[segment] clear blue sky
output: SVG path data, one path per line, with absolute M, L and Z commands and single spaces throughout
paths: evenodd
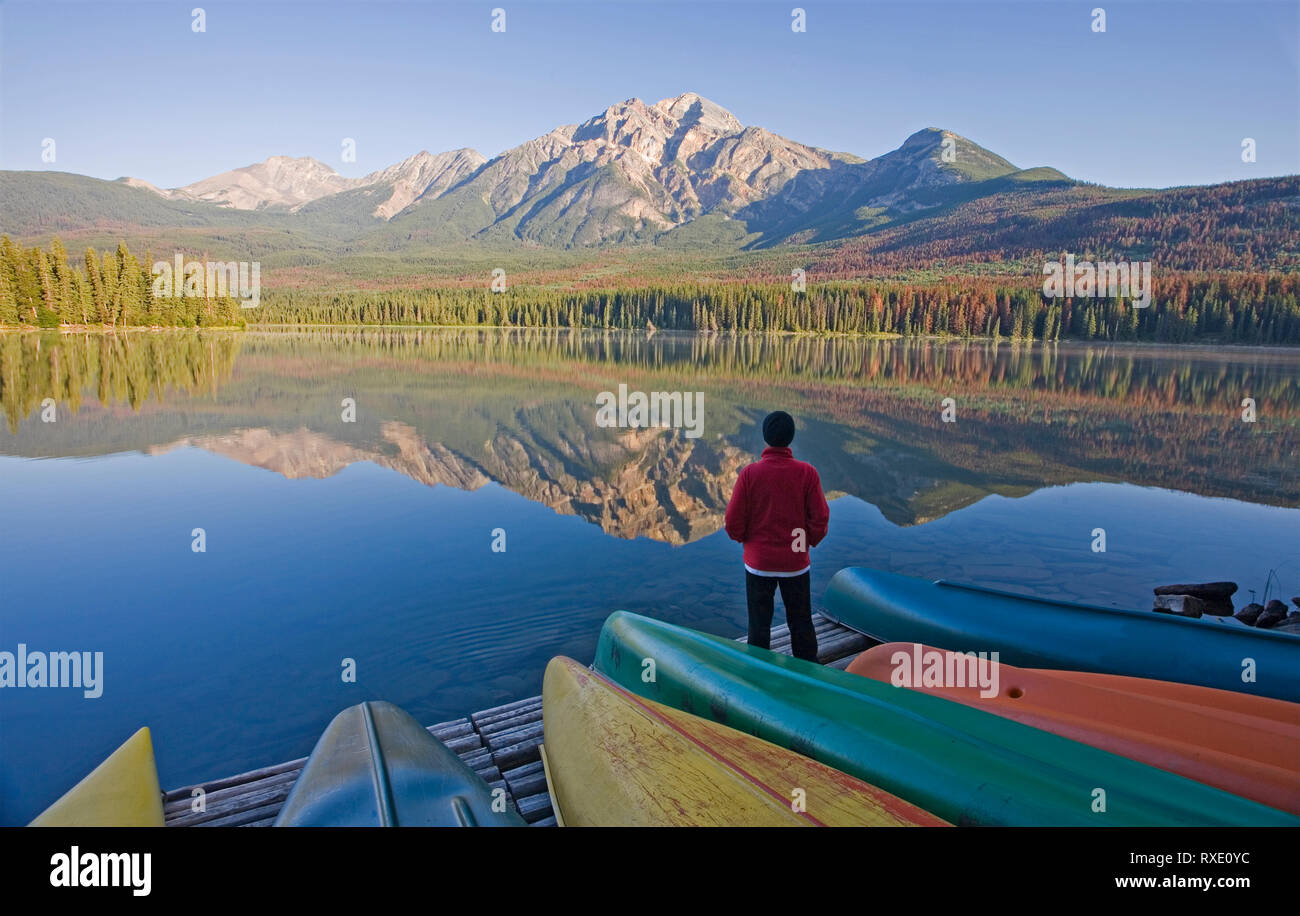
M 391 3 L 67 2 L 11 0 L 0 7 L 0 168 L 51 168 L 111 179 L 129 174 L 169 188 L 278 154 L 315 156 L 350 177 L 381 168 L 419 151 L 473 147 L 488 156 L 634 96 L 650 102 L 691 90 L 711 98 L 741 119 L 806 143 L 871 158 L 896 147 L 913 131 L 929 125 L 953 130 L 1023 166 L 1052 165 L 1077 178 L 1120 186 L 1166 186 L 1300 173 L 1300 5 L 1292 1 L 1207 3 L 1026 0 L 1007 4 L 926 0 L 897 3 L 789 1 L 778 3 L 525 2 Z M 797 3 L 807 11 L 807 33 L 792 33 L 790 11 Z M 1244 136 L 1258 141 L 1258 162 L 1248 165 L 1239 158 Z M 48 136 L 58 143 L 55 164 L 41 163 L 41 142 Z M 343 137 L 357 140 L 357 163 L 340 161 Z M 190 9 L 206 9 L 207 32 L 192 33 Z M 1090 10 L 1106 8 L 1106 34 L 1092 32 Z M 507 10 L 505 34 L 490 31 L 491 9 Z

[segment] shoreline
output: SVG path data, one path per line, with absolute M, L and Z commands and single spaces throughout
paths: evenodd
M 493 331 L 610 334 L 652 336 L 711 337 L 751 337 L 810 338 L 824 340 L 875 340 L 909 342 L 976 343 L 1015 346 L 1033 346 L 1052 345 L 1145 348 L 1182 352 L 1212 350 L 1300 352 L 1300 345 L 1243 343 L 1212 340 L 1184 342 L 1061 337 L 1052 339 L 998 336 L 920 335 L 874 332 L 761 331 L 660 329 L 651 330 L 595 327 L 563 327 L 507 325 L 363 324 L 305 324 L 259 324 L 189 327 L 146 325 L 118 327 L 98 325 L 60 325 L 56 327 L 37 327 L 25 325 L 0 325 L 0 335 L 56 332 L 60 334 L 105 334 L 132 333 L 285 332 L 330 330 L 353 331 L 363 330 L 418 331 Z

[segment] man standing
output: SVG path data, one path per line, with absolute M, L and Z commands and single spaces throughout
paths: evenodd
M 777 410 L 763 420 L 762 433 L 767 445 L 759 461 L 742 469 L 726 511 L 725 528 L 730 538 L 743 544 L 750 645 L 769 649 L 775 590 L 779 587 L 791 635 L 793 656 L 816 662 L 817 642 L 811 618 L 809 550 L 821 542 L 828 531 L 829 511 L 815 467 L 793 458 L 790 446 L 796 430 L 792 416 Z

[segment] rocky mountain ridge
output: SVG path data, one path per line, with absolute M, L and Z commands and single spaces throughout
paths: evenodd
M 920 209 L 913 192 L 1015 173 L 1016 166 L 952 132 L 929 128 L 913 134 L 898 149 L 870 161 L 796 142 L 757 126 L 747 126 L 720 105 L 690 92 L 649 105 L 636 97 L 616 104 L 581 123 L 561 126 L 489 159 L 468 147 L 434 155 L 426 151 L 360 178 L 346 178 L 316 158 L 277 156 L 169 191 L 135 178 L 124 182 L 171 200 L 207 203 L 230 209 L 335 212 L 401 224 L 414 236 L 521 240 L 570 248 L 655 238 L 705 216 L 775 227 L 792 236 L 827 207 L 892 208 L 903 214 Z M 370 190 L 358 204 L 347 192 Z

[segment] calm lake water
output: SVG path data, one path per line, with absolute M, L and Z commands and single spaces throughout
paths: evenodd
M 741 550 L 719 530 L 735 474 L 762 449 L 757 423 L 772 408 L 797 416 L 796 455 L 817 464 L 832 504 L 830 536 L 813 553 L 813 595 L 845 564 L 962 580 L 1117 606 L 1149 607 L 1155 584 L 1229 578 L 1260 597 L 1300 595 L 1300 353 L 1282 351 L 542 333 L 537 332 L 334 330 L 304 333 L 0 334 L 0 650 L 103 651 L 103 696 L 86 700 L 78 689 L 13 688 L 0 692 L 0 824 L 24 824 L 141 725 L 151 726 L 165 789 L 305 755 L 338 710 L 365 699 L 390 699 L 428 724 L 538 693 L 545 662 L 558 653 L 589 662 L 603 618 L 621 608 L 734 637 L 745 628 Z M 623 384 L 631 391 L 703 392 L 703 433 L 598 427 L 596 395 Z M 357 683 L 341 681 L 342 659 L 356 660 Z M 1107 552 L 1093 552 L 1093 529 L 1105 528 Z M 1243 422 L 1242 399 L 1255 399 L 1256 422 Z M 193 529 L 205 529 L 206 552 L 192 551 Z M 506 551 L 493 552 L 494 529 L 504 529 Z M 944 398 L 952 398 L 955 422 L 943 422 Z M 343 421 L 347 398 L 355 401 L 355 422 Z

